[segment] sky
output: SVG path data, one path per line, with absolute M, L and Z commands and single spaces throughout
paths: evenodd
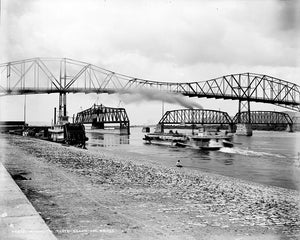
M 143 79 L 168 82 L 185 82 L 202 81 L 228 74 L 251 72 L 269 75 L 300 85 L 300 48 L 299 44 L 300 30 L 300 5 L 297 0 L 204 0 L 200 1 L 168 0 L 52 0 L 1 0 L 0 45 L 0 63 L 36 57 L 45 57 L 70 58 L 86 62 L 123 74 Z M 130 101 L 121 95 L 93 94 L 67 94 L 68 115 L 70 116 L 97 103 L 110 107 L 125 107 L 132 124 L 153 124 L 159 121 L 163 111 L 184 108 L 180 105 L 165 103 L 163 106 L 160 100 L 148 100 L 135 97 Z M 48 95 L 27 95 L 26 100 L 26 121 L 50 123 L 53 118 L 53 108 L 58 106 L 58 94 Z M 0 120 L 23 120 L 25 96 L 0 96 Z M 238 109 L 238 101 L 191 98 L 186 101 L 192 101 L 206 109 L 225 111 L 234 116 Z M 251 110 L 286 110 L 272 105 L 251 103 Z

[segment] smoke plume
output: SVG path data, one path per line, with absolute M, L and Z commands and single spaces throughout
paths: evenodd
M 182 95 L 173 93 L 163 92 L 157 90 L 147 89 L 140 89 L 130 90 L 126 89 L 128 90 L 122 90 L 118 91 L 119 96 L 122 101 L 126 103 L 138 103 L 142 101 L 163 101 L 167 103 L 176 104 L 178 104 L 186 108 L 192 109 L 194 108 L 203 109 L 203 107 L 199 104 L 192 101 L 188 99 Z

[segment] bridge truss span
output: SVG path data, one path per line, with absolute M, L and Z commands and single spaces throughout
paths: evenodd
M 55 58 L 34 58 L 24 60 L 5 63 L 0 65 L 0 96 L 18 94 L 60 93 L 60 94 L 73 93 L 115 93 L 124 91 L 126 94 L 129 90 L 132 93 L 141 89 L 167 92 L 184 95 L 189 97 L 227 99 L 267 103 L 273 104 L 293 110 L 300 111 L 300 87 L 296 84 L 266 75 L 251 73 L 232 74 L 205 81 L 176 83 L 174 82 L 163 82 L 141 79 L 119 74 L 91 64 L 66 58 L 59 59 Z
M 101 104 L 102 105 L 94 105 L 90 108 L 85 110 L 78 113 L 76 117 L 76 122 L 79 123 L 87 124 L 95 122 L 110 123 L 124 123 L 128 124 L 129 123 L 129 119 L 127 114 L 124 108 L 118 108 L 106 107 Z
M 234 116 L 233 121 L 235 124 L 237 123 L 241 123 L 262 124 L 284 124 L 293 125 L 293 122 L 291 118 L 288 114 L 283 112 L 267 111 L 251 111 L 250 114 L 250 121 L 248 112 L 244 112 L 238 113 Z
M 130 122 L 127 114 L 125 109 L 123 108 L 118 108 L 106 107 L 101 104 L 99 105 L 94 104 L 91 108 L 85 110 L 78 113 L 77 114 L 75 120 L 76 123 L 91 124 L 92 124 L 92 128 L 96 128 L 103 129 L 105 124 L 119 124 L 120 128 L 120 130 L 125 129 L 129 135 L 130 131 Z
M 181 109 L 177 110 L 167 111 L 163 116 L 159 122 L 159 124 L 180 124 L 178 125 L 185 124 L 227 124 L 231 125 L 232 121 L 228 113 L 220 111 L 213 110 L 197 109 Z

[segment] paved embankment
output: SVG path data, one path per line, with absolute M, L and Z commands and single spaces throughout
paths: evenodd
M 31 204 L 7 171 L 4 167 L 0 161 L 0 239 L 7 240 L 11 239 L 26 240 L 56 240 L 56 238 L 45 223 L 44 221 Z

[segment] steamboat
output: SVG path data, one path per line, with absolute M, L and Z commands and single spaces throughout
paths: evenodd
M 177 131 L 173 132 L 171 129 L 168 133 L 159 133 L 157 132 L 146 134 L 143 139 L 146 143 L 151 144 L 164 145 L 168 146 L 183 147 L 189 147 L 198 148 L 202 150 L 218 150 L 224 147 L 233 147 L 232 139 L 232 135 L 228 134 L 226 131 L 222 132 L 215 130 L 207 130 L 204 128 L 200 128 L 197 134 L 191 134 L 191 135 L 179 133 Z
M 54 123 L 48 130 L 48 140 L 65 144 L 70 145 L 72 145 L 80 147 L 85 148 L 86 144 L 86 141 L 88 141 L 88 139 L 85 134 L 85 126 L 81 123 L 70 123 L 68 120 L 68 116 L 59 116 L 58 120 L 58 124 Z M 54 113 L 54 119 L 56 119 L 56 115 Z M 56 109 L 54 111 L 56 114 Z

